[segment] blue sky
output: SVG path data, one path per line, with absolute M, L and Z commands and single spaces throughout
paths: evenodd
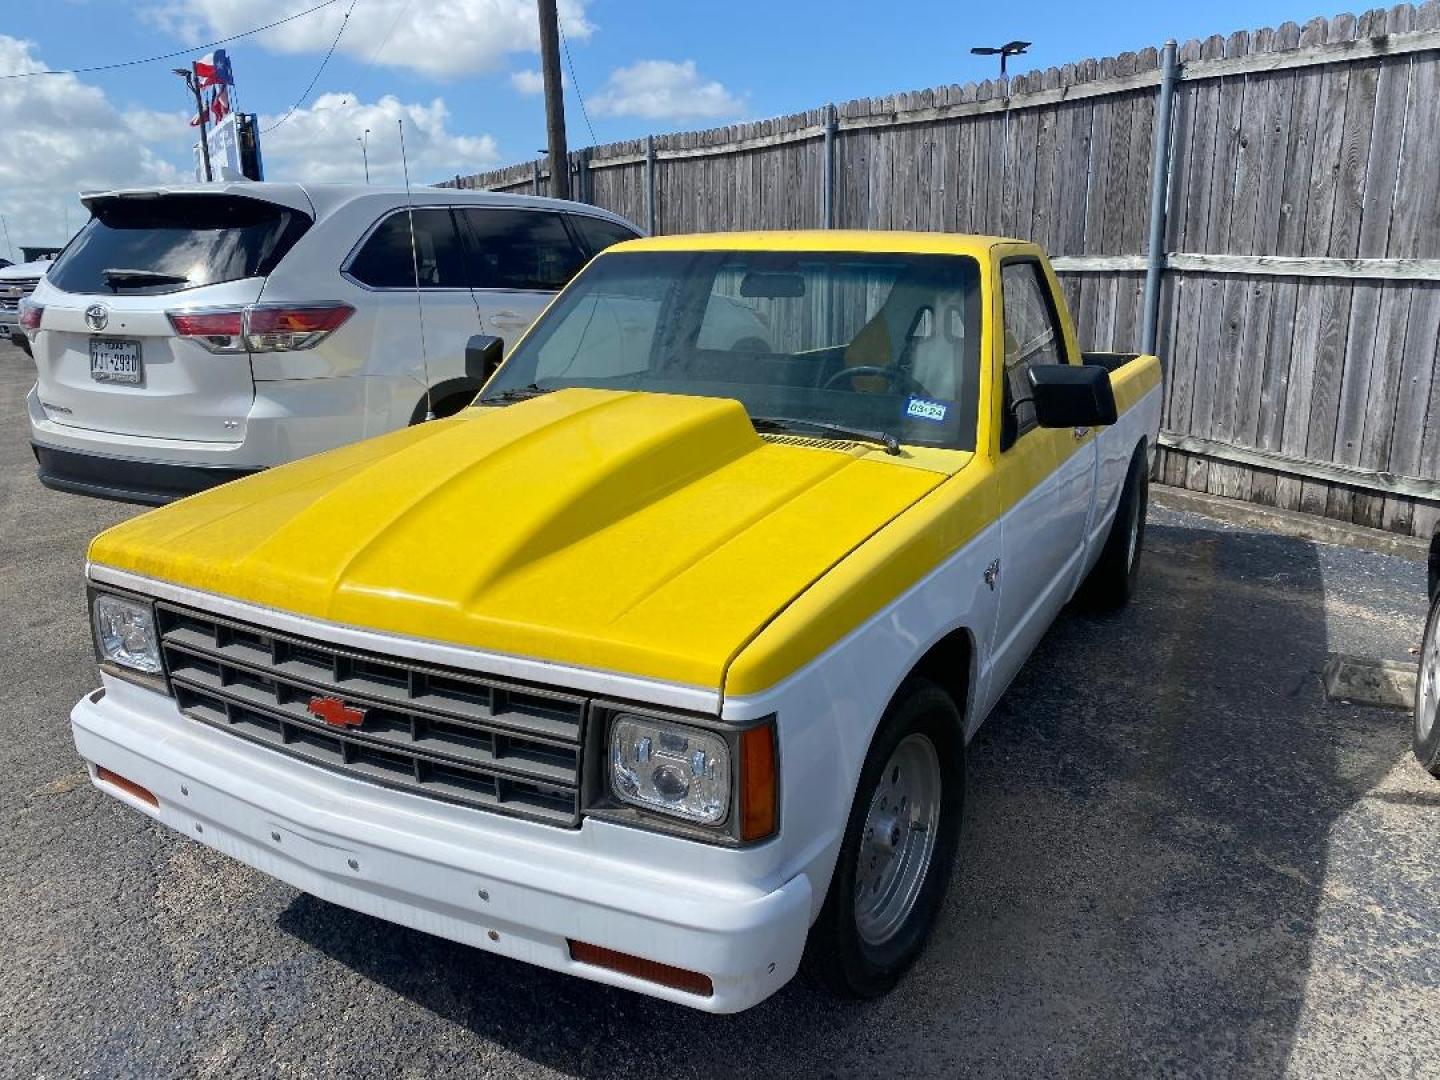
M 969 46 L 1022 38 L 1035 44 L 1011 69 L 1016 72 L 1187 38 L 1332 14 L 1305 0 L 1213 1 L 1202 6 L 1133 2 L 1082 5 L 1041 0 L 1025 5 L 984 5 L 924 0 L 886 4 L 809 0 L 730 0 L 726 3 L 644 0 L 559 0 L 576 78 L 598 142 L 775 116 L 824 103 L 991 77 L 997 62 L 968 55 Z M 420 182 L 528 158 L 544 143 L 533 0 L 354 0 L 353 13 L 332 59 L 301 108 L 263 140 L 271 178 L 362 179 L 358 136 L 369 126 L 372 173 L 379 179 L 398 178 L 397 117 L 405 116 L 413 177 Z M 184 87 L 170 69 L 178 60 L 107 72 L 0 80 L 0 208 L 14 244 L 57 242 L 84 218 L 75 196 L 82 188 L 178 179 L 191 168 Z M 0 73 L 91 66 L 185 48 L 303 10 L 317 0 L 2 0 Z M 327 7 L 266 34 L 230 43 L 241 106 L 273 125 L 308 85 L 353 0 L 336 0 Z M 567 99 L 571 146 L 592 142 L 572 85 Z

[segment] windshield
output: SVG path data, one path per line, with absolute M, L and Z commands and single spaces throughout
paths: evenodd
M 510 357 L 482 395 L 482 402 L 539 390 L 591 387 L 736 398 L 755 420 L 790 421 L 797 432 L 810 423 L 890 434 L 901 442 L 973 450 L 978 406 L 980 308 L 978 265 L 971 257 L 831 252 L 643 251 L 602 254 L 564 291 Z
M 70 293 L 166 293 L 269 273 L 310 224 L 309 218 L 293 209 L 252 198 L 214 195 L 177 194 L 152 197 L 112 198 L 96 202 L 91 220 L 81 229 L 47 275 L 53 285 Z

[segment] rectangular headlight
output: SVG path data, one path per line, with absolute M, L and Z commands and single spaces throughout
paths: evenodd
M 149 603 L 113 594 L 95 593 L 93 601 L 92 622 L 97 650 L 101 661 L 145 675 L 159 676 L 162 671 L 158 640 L 152 607 Z
M 721 736 L 692 727 L 624 711 L 616 715 L 611 725 L 609 741 L 609 773 L 613 794 L 624 803 L 703 825 L 717 825 L 725 820 L 730 808 L 731 772 L 729 747 Z

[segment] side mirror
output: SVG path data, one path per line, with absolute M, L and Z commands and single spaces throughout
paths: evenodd
M 1028 369 L 1036 421 L 1045 428 L 1085 427 L 1113 425 L 1117 420 L 1118 414 L 1108 371 L 1098 366 L 1059 364 L 1034 365 Z
M 503 357 L 504 345 L 503 339 L 493 335 L 479 334 L 469 338 L 465 351 L 465 368 L 466 376 L 482 384 L 490 378 L 498 368 Z

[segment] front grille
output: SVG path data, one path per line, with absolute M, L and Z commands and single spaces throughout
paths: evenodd
M 192 719 L 300 759 L 365 780 L 443 800 L 571 827 L 578 825 L 582 731 L 587 703 L 583 697 L 385 656 L 356 652 L 167 604 L 156 606 L 165 666 L 177 704 Z M 308 708 L 314 697 L 333 697 L 365 712 L 361 726 L 338 728 L 319 720 Z
M 30 295 L 38 285 L 40 278 L 35 278 L 0 280 L 0 314 L 11 315 L 17 315 L 20 300 Z

